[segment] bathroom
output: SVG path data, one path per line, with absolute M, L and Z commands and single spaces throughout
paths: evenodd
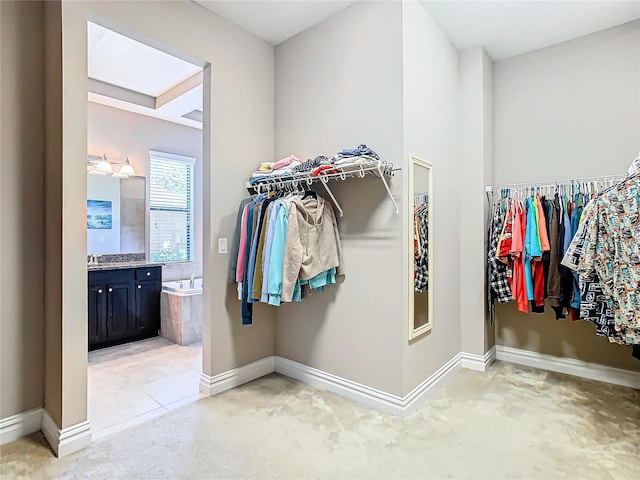
M 203 75 L 201 67 L 120 34 L 96 23 L 88 22 L 87 224 L 88 314 L 88 412 L 95 439 L 116 432 L 200 398 L 198 389 L 202 360 L 202 222 Z M 121 62 L 125 52 L 129 62 Z

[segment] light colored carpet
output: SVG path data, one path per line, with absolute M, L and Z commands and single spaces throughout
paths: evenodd
M 55 459 L 39 433 L 2 448 L 1 478 L 130 479 L 200 479 L 225 478 L 296 479 L 319 478 L 342 479 L 606 479 L 637 479 L 640 471 L 640 391 L 499 363 L 486 374 L 460 369 L 450 381 L 409 418 L 402 420 L 378 412 L 274 374 L 213 398 L 205 398 L 153 420 L 93 443 L 90 448 L 62 459 Z

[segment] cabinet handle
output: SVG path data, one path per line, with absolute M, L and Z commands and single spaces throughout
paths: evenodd
M 150 276 L 150 272 L 146 272 L 146 275 L 149 276 Z
M 108 291 L 111 292 L 114 290 L 111 288 L 109 288 Z
M 99 294 L 102 294 L 103 292 L 102 288 L 101 290 L 100 288 L 98 291 Z
M 141 285 L 138 285 L 137 288 L 140 289 L 141 289 Z

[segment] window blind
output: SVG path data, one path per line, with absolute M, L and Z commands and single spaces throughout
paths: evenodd
M 193 246 L 193 162 L 171 158 L 166 158 L 151 153 L 149 178 L 150 188 L 150 259 L 154 262 L 191 261 Z

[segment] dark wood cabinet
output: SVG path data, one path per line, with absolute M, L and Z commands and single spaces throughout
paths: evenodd
M 139 332 L 152 332 L 155 328 L 156 333 L 159 328 L 160 310 L 160 291 L 156 285 L 156 281 L 146 281 L 142 282 L 136 282 L 136 287 L 135 294 L 137 326 Z
M 150 337 L 157 336 L 160 324 L 161 267 L 153 267 L 89 271 L 88 326 L 88 341 L 90 350 Z
M 134 300 L 133 293 L 133 285 L 130 283 L 120 283 L 118 284 L 109 284 L 107 288 L 107 312 L 106 335 L 106 340 L 116 340 L 134 335 L 136 333 L 134 313 L 132 308 Z
M 88 331 L 89 345 L 91 345 L 101 341 L 105 336 L 104 332 L 106 327 L 106 291 L 104 286 L 89 286 L 88 313 Z

